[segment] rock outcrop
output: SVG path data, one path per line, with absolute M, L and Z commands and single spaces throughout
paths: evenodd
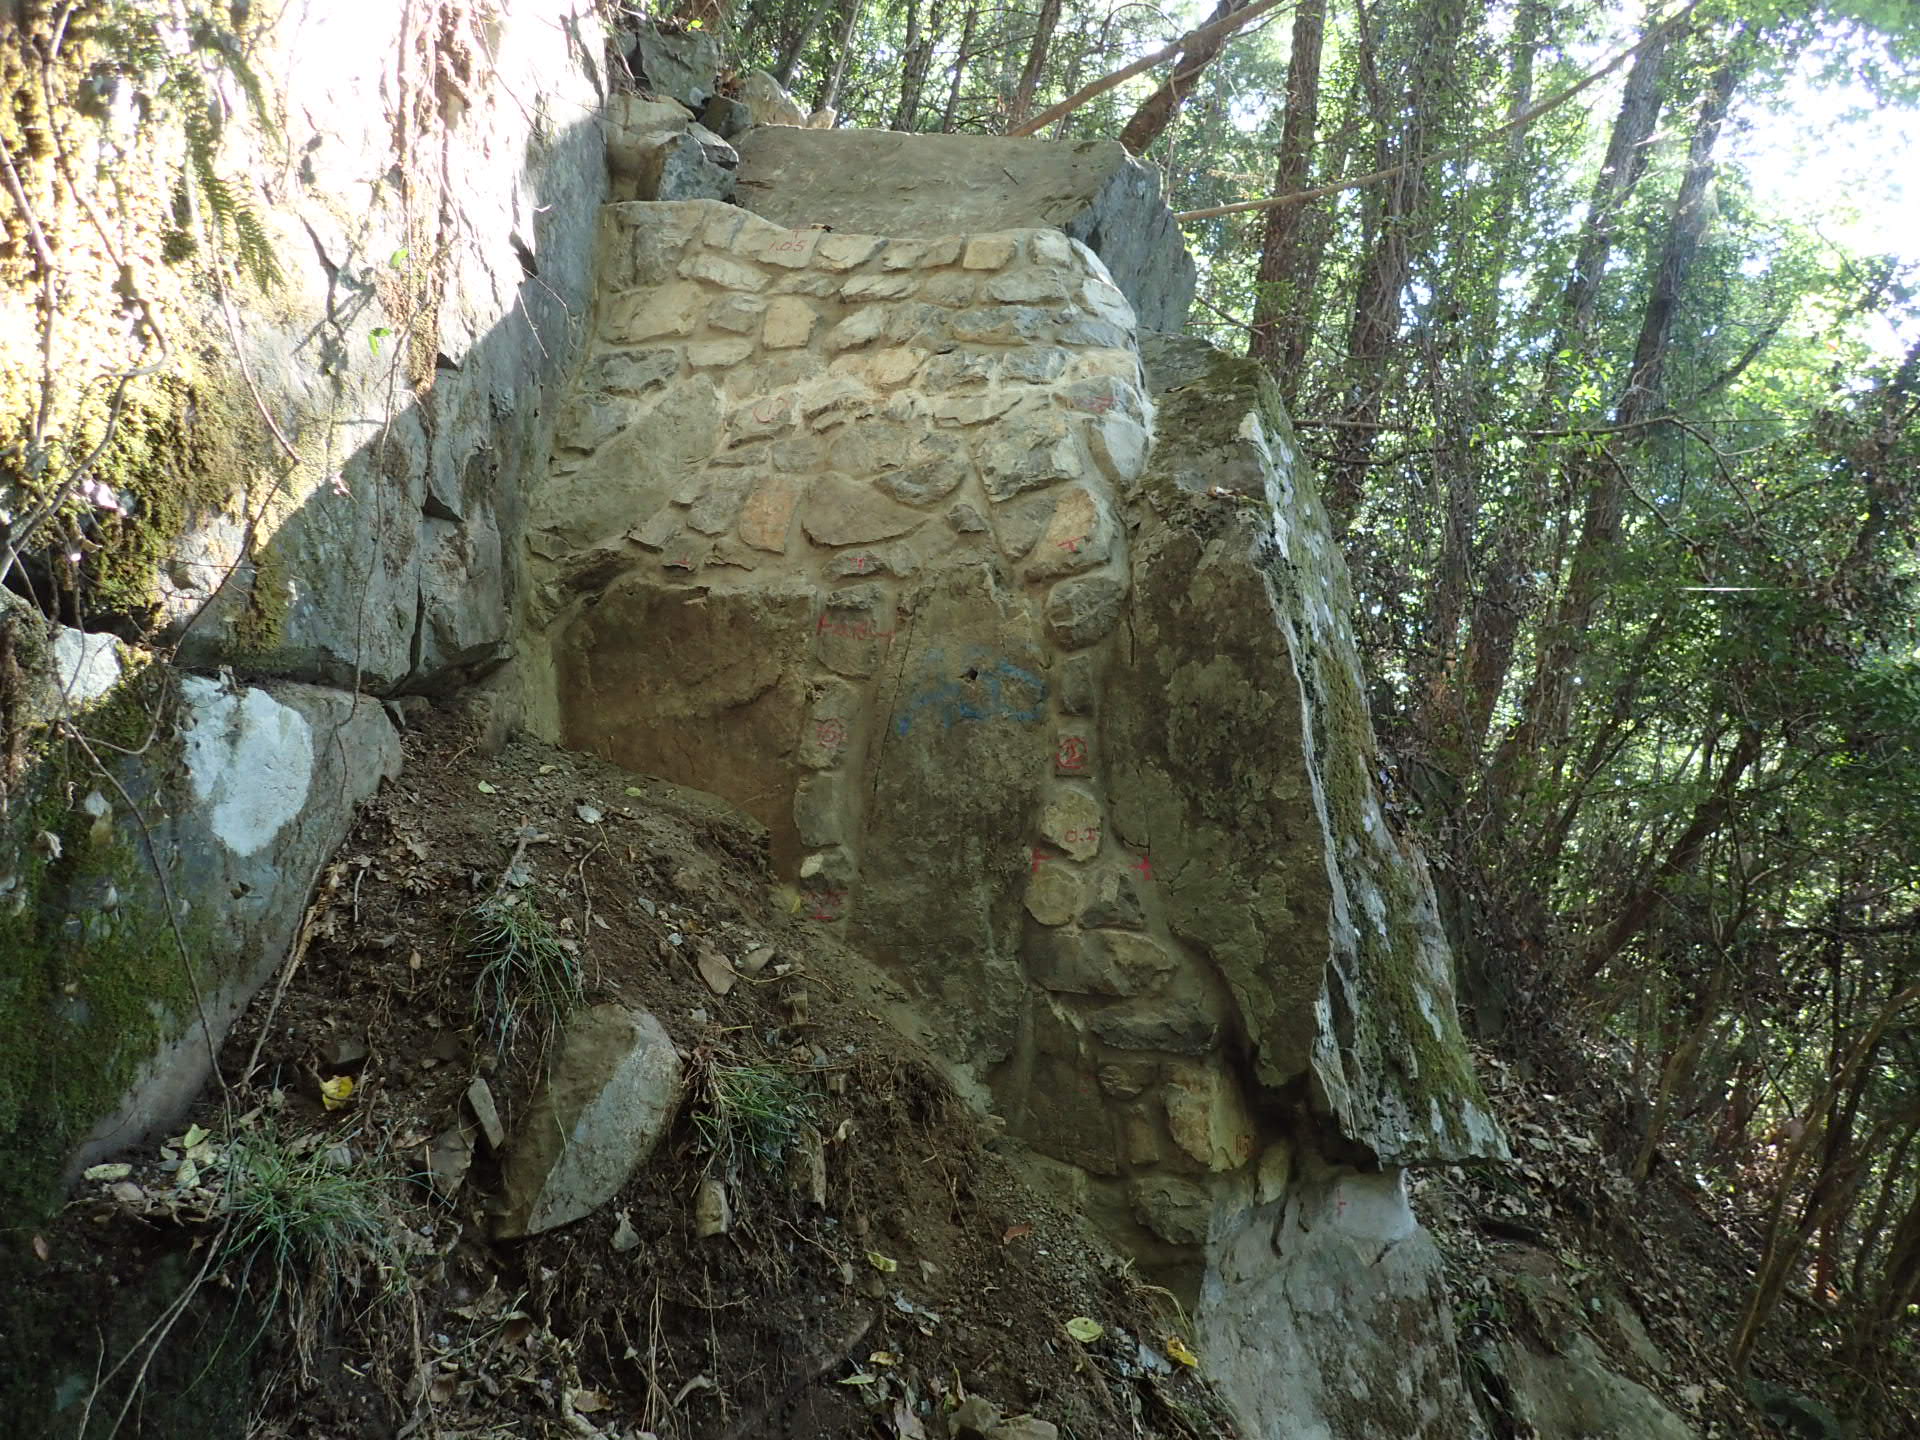
M 257 686 L 168 672 L 113 642 L 15 613 L 15 646 L 24 651 L 25 713 L 62 725 L 16 778 L 0 856 L 0 950 L 7 962 L 0 1031 L 0 1127 L 12 1157 L 5 1189 L 29 1205 L 44 1203 L 57 1182 L 178 1116 L 207 1080 L 219 1042 L 240 1010 L 287 953 L 318 869 L 343 840 L 355 808 L 400 768 L 399 740 L 377 699 L 286 681 Z
M 83 453 L 120 365 L 141 368 L 114 401 L 118 437 L 90 460 L 94 536 L 82 591 L 92 634 L 16 613 L 0 670 L 0 711 L 13 721 L 0 832 L 0 1144 L 13 1158 L 0 1190 L 31 1208 L 56 1195 L 62 1174 L 175 1118 L 200 1083 L 234 1013 L 285 954 L 320 863 L 342 839 L 353 807 L 398 766 L 398 743 L 379 696 L 456 690 L 503 663 L 518 594 L 521 507 L 552 445 L 544 390 L 568 371 L 592 286 L 594 211 L 605 190 L 599 24 L 574 0 L 504 0 L 480 35 L 396 8 L 295 6 L 248 38 L 279 134 L 249 130 L 247 106 L 223 129 L 222 172 L 250 165 L 274 177 L 271 207 L 240 179 L 272 248 L 278 287 L 193 285 L 158 253 L 172 213 L 179 138 L 164 123 L 108 134 L 75 115 L 64 141 L 80 165 L 112 167 L 127 271 L 97 267 L 93 230 L 54 183 L 38 213 L 62 255 L 59 384 L 78 389 L 66 448 Z M 10 398 L 41 375 L 36 286 L 0 291 L 0 377 Z M 129 284 L 169 335 L 164 357 L 129 344 Z M 111 637 L 139 632 L 156 647 L 133 651 Z

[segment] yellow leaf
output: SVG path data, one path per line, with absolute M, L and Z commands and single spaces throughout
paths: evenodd
M 191 1150 L 209 1138 L 209 1133 L 197 1124 L 191 1124 L 188 1130 L 179 1142 L 183 1149 Z
M 874 1384 L 878 1377 L 874 1374 L 869 1372 L 864 1372 L 839 1380 L 839 1384 L 849 1386 L 862 1386 Z
M 877 1366 L 892 1366 L 897 1364 L 897 1357 L 890 1352 L 884 1351 L 874 1351 L 869 1356 L 869 1364 Z
M 630 797 L 641 798 L 645 796 L 646 792 L 643 788 L 635 786 L 629 786 L 625 788 L 625 794 Z
M 1104 1329 L 1097 1321 L 1085 1316 L 1076 1316 L 1065 1322 L 1064 1328 L 1070 1337 L 1081 1343 L 1091 1343 L 1099 1339 L 1104 1333 Z
M 478 781 L 477 788 L 481 793 L 488 794 L 492 794 L 496 793 L 496 787 L 486 781 Z
M 340 1076 L 321 1082 L 320 1089 L 324 1107 L 328 1110 L 338 1109 L 348 1103 L 354 1091 L 354 1085 L 352 1079 L 346 1076 Z
M 897 1261 L 877 1252 L 867 1251 L 866 1257 L 872 1266 L 877 1270 L 883 1273 L 895 1273 L 898 1268 Z
M 1181 1337 L 1174 1335 L 1166 1336 L 1166 1347 L 1169 1355 L 1178 1362 L 1189 1367 L 1197 1368 L 1200 1362 L 1198 1357 Z

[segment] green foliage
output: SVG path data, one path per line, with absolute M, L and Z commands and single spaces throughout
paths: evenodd
M 272 244 L 242 185 L 222 176 L 218 163 L 229 115 L 228 84 L 241 95 L 255 123 L 270 135 L 273 131 L 272 111 L 248 55 L 245 36 L 226 11 L 191 3 L 157 4 L 150 0 L 114 0 L 94 33 L 102 59 L 93 76 L 96 92 L 105 93 L 125 85 L 145 119 L 174 118 L 181 126 L 185 142 L 184 163 L 173 194 L 173 227 L 164 239 L 166 257 L 176 262 L 196 253 L 207 240 L 217 248 L 231 244 L 235 263 L 262 291 L 274 289 L 282 278 Z

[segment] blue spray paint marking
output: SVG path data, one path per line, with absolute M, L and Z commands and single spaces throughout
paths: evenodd
M 970 654 L 962 671 L 970 678 L 942 679 L 926 685 L 910 697 L 895 722 L 898 735 L 907 736 L 921 711 L 932 710 L 937 714 L 943 730 L 951 730 L 955 724 L 1005 720 L 1024 725 L 1038 724 L 1044 716 L 1048 692 L 1047 682 L 1031 672 L 982 650 Z M 921 673 L 929 679 L 945 669 L 943 649 L 927 651 Z

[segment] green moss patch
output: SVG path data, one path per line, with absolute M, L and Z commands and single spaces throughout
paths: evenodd
M 0 1061 L 0 1145 L 12 1159 L 0 1172 L 0 1200 L 11 1214 L 43 1214 L 59 1202 L 61 1171 L 73 1147 L 118 1101 L 144 1064 L 194 1012 L 193 984 L 137 827 L 100 763 L 112 764 L 112 744 L 134 749 L 148 742 L 167 679 L 156 667 L 131 678 L 79 722 L 82 731 L 102 742 L 89 748 L 73 739 L 44 734 L 29 738 L 25 770 L 12 787 L 9 809 L 0 827 Z M 151 772 L 172 740 L 157 735 L 139 767 Z M 185 931 L 189 954 L 204 949 L 203 936 Z

